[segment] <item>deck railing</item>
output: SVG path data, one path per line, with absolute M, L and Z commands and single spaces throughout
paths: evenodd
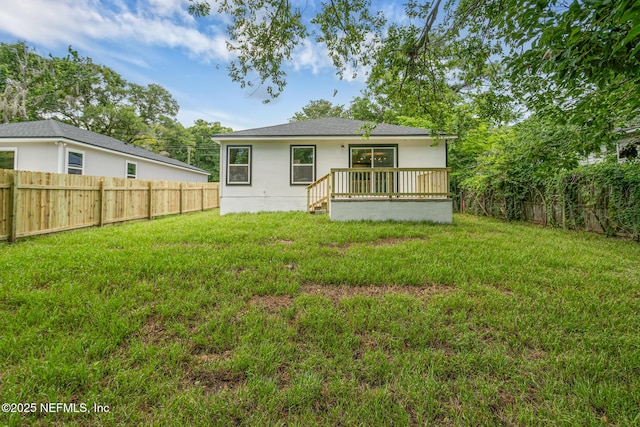
M 313 212 L 325 203 L 329 204 L 331 199 L 342 198 L 401 198 L 424 199 L 440 199 L 449 197 L 449 176 L 450 168 L 337 168 L 307 187 L 308 208 L 309 212 Z
M 328 206 L 329 198 L 329 180 L 331 173 L 328 173 L 313 183 L 306 187 L 307 191 L 307 208 L 308 212 L 313 212 L 326 206 Z

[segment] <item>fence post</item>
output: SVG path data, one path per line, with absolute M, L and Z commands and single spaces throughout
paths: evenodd
M 180 214 L 184 213 L 183 212 L 183 183 L 180 183 Z
M 9 238 L 9 242 L 15 242 L 17 237 L 17 225 L 18 217 L 17 213 L 18 207 L 18 175 L 18 171 L 14 169 L 13 178 L 13 182 L 10 188 L 10 201 L 11 205 L 10 210 Z
M 565 207 L 566 209 L 565 202 L 566 204 L 565 194 L 565 190 L 563 190 L 562 197 L 562 225 L 563 229 L 567 229 L 566 222 L 566 214 Z
M 99 224 L 98 224 L 101 228 L 104 224 L 104 209 L 105 203 L 104 199 L 105 194 L 104 185 L 104 180 L 102 179 L 99 183 Z
M 201 211 L 204 211 L 205 209 L 205 184 L 201 184 Z
M 153 195 L 153 181 L 149 181 L 148 188 L 148 218 L 149 220 L 153 219 L 153 204 L 154 200 Z

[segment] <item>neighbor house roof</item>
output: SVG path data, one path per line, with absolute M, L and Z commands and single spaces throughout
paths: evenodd
M 108 150 L 159 162 L 197 172 L 208 174 L 208 172 L 177 160 L 154 153 L 134 145 L 128 144 L 114 138 L 103 135 L 53 120 L 44 120 L 40 121 L 22 122 L 4 124 L 0 124 L 0 138 L 30 139 L 45 138 L 62 138 Z
M 254 138 L 303 137 L 359 137 L 365 133 L 365 128 L 372 126 L 369 136 L 376 137 L 433 137 L 434 133 L 426 129 L 386 124 L 382 123 L 377 125 L 363 121 L 340 118 L 323 118 L 312 120 L 307 120 L 272 126 L 244 130 L 223 134 L 213 135 L 213 140 L 224 140 Z M 437 137 L 445 134 L 436 133 Z

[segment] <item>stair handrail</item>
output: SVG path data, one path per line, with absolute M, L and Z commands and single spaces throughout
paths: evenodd
M 328 204 L 329 198 L 329 179 L 331 171 L 306 187 L 307 193 L 307 208 L 308 212 L 314 212 L 318 208 L 322 207 L 324 204 Z

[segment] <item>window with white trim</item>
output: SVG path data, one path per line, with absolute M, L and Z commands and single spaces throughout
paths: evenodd
M 251 185 L 251 162 L 252 146 L 248 145 L 246 146 L 227 146 L 227 184 L 238 185 Z
M 12 170 L 16 168 L 17 148 L 12 148 L 0 147 L 0 169 L 10 169 Z
M 67 149 L 66 164 L 66 168 L 67 174 L 82 175 L 84 174 L 84 167 L 85 153 L 82 151 Z
M 137 178 L 137 163 L 135 162 L 126 161 L 126 177 L 134 179 Z
M 309 146 L 291 146 L 291 185 L 307 185 L 315 181 L 315 154 L 316 148 L 313 144 Z

